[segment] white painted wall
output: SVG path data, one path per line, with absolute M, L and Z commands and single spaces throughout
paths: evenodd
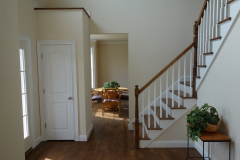
M 192 42 L 193 36 L 192 30 L 194 22 L 198 17 L 204 0 L 157 0 L 144 0 L 140 1 L 136 0 L 124 0 L 118 1 L 100 0 L 102 1 L 94 0 L 50 0 L 50 7 L 82 7 L 91 12 L 90 27 L 90 33 L 94 34 L 101 33 L 128 33 L 129 53 L 128 62 L 129 60 L 128 83 L 130 91 L 129 112 L 129 116 L 130 122 L 134 117 L 134 86 L 138 84 L 141 88 L 146 83 L 172 60 Z
M 240 86 L 239 84 L 240 80 L 239 71 L 240 65 L 239 61 L 240 57 L 239 51 L 240 51 L 239 39 L 240 31 L 240 22 L 239 17 L 237 21 L 223 45 L 217 57 L 212 66 L 207 74 L 205 79 L 200 87 L 198 91 L 198 98 L 197 105 L 202 106 L 205 102 L 215 107 L 220 115 L 221 123 L 219 130 L 228 135 L 232 140 L 232 159 L 238 160 L 240 156 L 239 149 L 240 151 L 240 141 L 239 134 L 240 130 L 239 125 L 240 127 L 239 115 L 240 111 L 239 104 Z M 212 142 L 211 151 L 211 159 L 224 160 L 228 159 L 228 143 L 218 143 L 217 148 Z M 203 146 L 200 139 L 198 145 Z
M 98 87 L 103 87 L 103 84 L 107 82 L 113 81 L 117 81 L 123 87 L 127 87 L 128 89 L 128 44 L 100 44 L 102 43 L 98 44 L 98 61 L 97 59 L 98 65 L 98 82 Z
M 0 99 L 1 103 L 0 112 L 0 129 L 1 127 L 0 136 L 0 159 L 2 160 L 6 159 L 13 160 L 25 160 L 24 151 L 23 128 L 22 110 L 21 101 L 21 93 L 20 70 L 19 50 L 18 31 L 18 15 L 17 1 L 13 0 L 1 0 L 0 3 L 0 53 L 0 89 Z
M 79 125 L 80 131 L 80 135 L 86 135 L 92 123 L 91 95 L 90 74 L 91 76 L 90 67 L 90 37 L 88 29 L 88 18 L 85 13 L 81 10 L 48 10 L 44 11 L 40 10 L 36 11 L 37 29 L 37 40 L 76 40 L 77 69 L 78 85 L 79 122 L 80 126 Z

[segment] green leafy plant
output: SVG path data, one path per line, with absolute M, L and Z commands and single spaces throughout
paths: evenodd
M 209 108 L 208 104 L 206 102 L 199 110 L 199 107 L 197 107 L 192 111 L 188 114 L 187 115 L 187 124 L 188 122 L 187 129 L 187 133 L 192 140 L 193 141 L 198 141 L 198 137 L 202 136 L 201 135 L 200 133 L 204 132 L 205 128 L 206 128 L 208 123 L 212 124 L 213 125 L 217 125 L 219 120 L 216 114 L 216 109 L 214 108 Z M 210 113 L 209 111 L 210 109 Z
M 118 89 L 118 87 L 120 87 L 119 83 L 115 82 L 117 81 L 114 81 L 105 83 L 104 84 L 103 88 L 107 89 L 108 88 L 113 88 Z

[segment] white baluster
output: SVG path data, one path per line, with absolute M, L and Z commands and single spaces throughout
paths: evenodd
M 212 38 L 215 38 L 215 26 L 216 12 L 216 0 L 213 0 L 213 8 L 212 21 Z
M 210 44 L 210 40 L 212 35 L 212 28 L 211 30 L 212 26 L 212 4 L 213 0 L 210 0 L 209 3 L 209 17 L 208 30 L 209 30 L 208 37 L 208 52 L 210 52 L 211 48 Z
M 205 32 L 206 34 L 205 29 L 206 29 L 205 24 L 205 16 L 206 18 L 205 9 L 204 12 L 203 18 L 202 21 L 203 19 L 202 24 L 202 42 L 203 40 L 202 45 L 202 52 L 205 53 L 206 53 L 205 50 Z M 201 54 L 201 58 L 202 59 L 202 56 Z M 201 62 L 203 61 L 201 60 Z M 202 65 L 204 64 L 200 64 Z
M 224 5 L 225 3 L 224 10 L 224 19 L 228 18 L 227 17 L 227 6 L 228 8 L 227 0 L 223 0 L 225 1 Z
M 148 88 L 148 128 L 150 128 L 150 85 Z
M 205 14 L 206 12 L 205 18 L 206 22 L 205 23 L 205 30 L 206 28 L 205 32 L 206 30 L 205 35 L 205 53 L 209 52 L 208 51 L 208 27 L 209 29 L 208 24 L 209 20 L 208 22 L 209 14 L 209 0 L 207 3 L 206 11 Z
M 174 106 L 174 65 L 173 63 L 172 70 L 172 106 Z
M 215 32 L 215 37 L 218 37 L 218 22 L 220 21 L 219 16 L 220 18 L 219 14 L 220 10 L 220 2 L 219 1 L 221 0 L 216 0 L 216 4 L 217 2 L 216 7 L 216 16 L 215 25 L 216 29 L 215 30 L 216 34 Z
M 199 32 L 200 39 L 199 44 L 199 54 L 197 55 L 198 57 L 197 56 L 198 60 L 198 63 L 196 64 L 201 65 L 202 64 L 202 60 L 201 56 L 202 58 L 203 48 L 203 31 L 202 33 L 203 27 L 203 18 L 201 18 L 201 22 L 199 30 L 200 34 Z M 197 67 L 197 72 L 198 74 L 196 75 L 200 76 L 200 69 L 201 68 Z
M 193 49 L 192 47 L 190 54 L 190 96 L 191 98 L 193 93 L 191 92 L 193 91 L 192 88 L 192 75 L 193 61 L 192 63 L 193 55 L 192 57 L 193 53 Z
M 180 60 L 179 58 L 178 65 L 178 107 L 180 107 Z
M 156 128 L 156 81 L 154 81 L 154 128 Z
M 186 53 L 184 56 L 184 97 L 186 97 Z
M 162 118 L 162 76 L 160 76 L 160 118 Z
M 198 52 L 197 57 L 198 61 L 197 64 L 199 64 L 200 58 L 199 58 L 201 54 L 201 27 L 199 24 L 198 29 Z M 197 67 L 197 75 L 201 76 L 200 75 L 199 70 L 199 67 Z
M 166 72 L 166 118 L 168 118 L 168 69 Z
M 224 0 L 221 0 L 220 14 L 219 22 L 220 21 L 224 19 Z
M 144 122 L 144 92 L 143 90 L 142 97 L 142 120 L 143 118 L 142 125 L 142 136 L 144 139 L 144 125 L 145 127 Z

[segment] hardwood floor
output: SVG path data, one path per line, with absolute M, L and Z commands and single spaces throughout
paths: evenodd
M 42 142 L 26 156 L 26 160 L 124 160 L 150 160 L 154 159 L 167 160 L 186 160 L 187 149 L 167 148 L 160 148 L 140 149 L 136 150 L 134 147 L 134 136 L 133 132 L 128 130 L 128 101 L 122 101 L 122 107 L 121 114 L 118 118 L 118 111 L 106 111 L 103 118 L 101 108 L 101 103 L 94 103 L 92 113 L 94 129 L 89 138 L 88 142 L 61 141 L 48 141 Z M 190 156 L 201 156 L 196 149 L 190 149 Z

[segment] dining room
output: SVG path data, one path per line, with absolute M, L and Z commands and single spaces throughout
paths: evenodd
M 90 34 L 91 44 L 91 76 L 92 98 L 92 105 L 93 121 L 98 118 L 105 119 L 101 122 L 111 120 L 124 121 L 128 123 L 128 101 L 129 99 L 128 92 L 128 34 Z M 111 123 L 110 121 L 106 123 Z

